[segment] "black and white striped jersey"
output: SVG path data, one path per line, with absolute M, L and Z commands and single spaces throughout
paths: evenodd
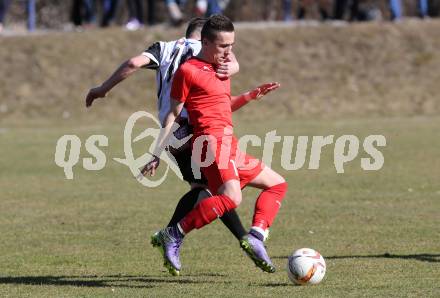
M 142 54 L 150 58 L 151 62 L 145 67 L 147 68 L 156 70 L 158 106 L 159 119 L 162 124 L 164 119 L 170 108 L 170 91 L 174 74 L 181 64 L 193 56 L 197 55 L 201 49 L 201 45 L 200 41 L 192 39 L 181 38 L 181 39 L 169 42 L 156 42 L 143 52 Z M 188 117 L 185 108 L 180 115 L 183 117 Z

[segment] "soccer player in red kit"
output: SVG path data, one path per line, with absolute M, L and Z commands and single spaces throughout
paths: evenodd
M 171 94 L 171 111 L 167 116 L 154 155 L 159 157 L 162 149 L 167 146 L 171 133 L 171 127 L 184 105 L 187 110 L 194 133 L 192 137 L 193 159 L 199 162 L 200 168 L 207 179 L 209 188 L 213 196 L 200 201 L 177 225 L 165 228 L 159 232 L 161 244 L 164 254 L 165 265 L 172 274 L 179 275 L 181 267 L 179 253 L 184 236 L 194 229 L 198 229 L 212 222 L 226 212 L 235 208 L 241 203 L 242 197 L 241 189 L 247 185 L 263 189 L 256 201 L 252 225 L 249 233 L 240 241 L 240 245 L 259 268 L 271 273 L 276 271 L 267 253 L 263 242 L 265 230 L 272 224 L 287 190 L 287 184 L 281 176 L 258 160 L 238 150 L 237 140 L 233 134 L 233 129 L 231 113 L 236 107 L 243 104 L 230 95 L 230 79 L 218 79 L 215 75 L 215 66 L 226 59 L 231 52 L 235 36 L 233 23 L 226 17 L 221 15 L 214 15 L 208 19 L 202 30 L 202 48 L 200 54 L 184 63 L 175 74 Z M 147 166 L 142 170 L 143 174 L 154 173 L 157 163 L 151 167 Z M 211 158 L 212 162 L 208 164 L 201 162 Z

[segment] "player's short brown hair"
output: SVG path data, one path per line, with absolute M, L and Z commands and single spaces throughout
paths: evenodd
M 185 37 L 186 35 L 186 38 L 192 37 L 191 36 L 194 32 L 198 30 L 200 31 L 203 27 L 207 20 L 207 18 L 197 17 L 190 20 L 187 27 Z
M 218 31 L 219 32 L 234 32 L 234 26 L 231 20 L 225 16 L 217 14 L 210 17 L 206 22 L 203 27 L 201 32 L 201 36 L 202 40 L 205 38 L 212 42 L 216 39 Z

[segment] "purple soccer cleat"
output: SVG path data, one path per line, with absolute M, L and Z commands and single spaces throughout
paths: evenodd
M 183 236 L 178 229 L 176 225 L 171 227 L 168 227 L 155 233 L 151 238 L 151 244 L 155 247 L 159 248 L 163 256 L 164 260 L 164 265 L 172 276 L 179 276 L 180 274 L 181 265 L 180 260 L 180 247 L 183 242 Z
M 260 236 L 258 232 L 252 231 L 240 241 L 240 246 L 253 261 L 254 261 L 255 265 L 264 271 L 270 273 L 274 273 L 276 269 L 269 257 L 266 251 L 263 240 L 263 235 Z

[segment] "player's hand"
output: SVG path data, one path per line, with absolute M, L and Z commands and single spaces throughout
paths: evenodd
M 257 100 L 259 99 L 268 93 L 277 89 L 280 87 L 280 83 L 276 82 L 273 82 L 269 83 L 263 84 L 252 90 L 249 93 L 251 100 Z
M 216 76 L 221 79 L 226 79 L 239 72 L 239 65 L 235 58 L 235 56 L 229 56 L 224 59 L 217 65 L 216 72 Z
M 219 64 L 216 69 L 216 76 L 221 79 L 225 79 L 229 77 L 231 74 L 229 62 L 224 62 L 220 64 Z
M 149 162 L 142 168 L 141 173 L 143 176 L 147 175 L 154 176 L 158 167 L 160 163 L 160 159 L 156 156 L 153 156 L 153 159 Z
M 90 107 L 95 99 L 99 98 L 103 98 L 106 96 L 106 92 L 103 90 L 101 86 L 100 86 L 98 87 L 97 87 L 90 89 L 86 97 L 86 107 Z

